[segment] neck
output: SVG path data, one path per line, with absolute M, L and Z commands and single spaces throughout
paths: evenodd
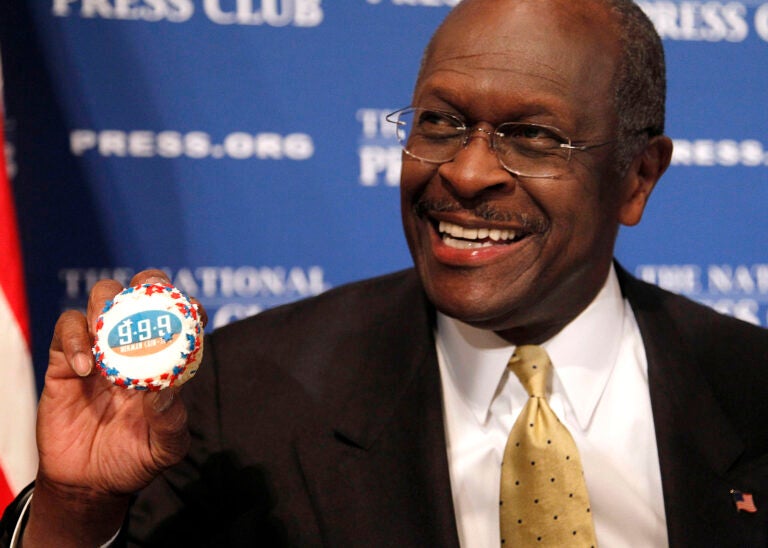
M 556 322 L 522 326 L 498 331 L 495 332 L 501 337 L 512 344 L 518 346 L 530 344 L 542 344 L 556 335 L 578 315 L 578 313 L 566 318 L 561 318 Z

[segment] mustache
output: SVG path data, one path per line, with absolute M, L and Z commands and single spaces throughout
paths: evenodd
M 490 204 L 484 203 L 468 208 L 450 199 L 434 200 L 421 197 L 412 207 L 413 213 L 421 218 L 433 213 L 459 212 L 470 213 L 479 219 L 489 222 L 506 223 L 514 223 L 518 225 L 527 233 L 539 233 L 544 232 L 549 228 L 549 223 L 545 218 L 515 211 L 503 210 Z

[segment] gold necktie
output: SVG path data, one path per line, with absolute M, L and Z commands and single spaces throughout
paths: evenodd
M 551 370 L 551 363 L 545 350 L 537 345 L 519 346 L 507 365 L 517 376 L 530 397 L 513 426 L 505 449 L 502 467 L 500 506 L 501 545 L 516 547 L 544 546 L 553 547 L 596 547 L 596 540 L 589 501 L 578 451 L 570 434 L 551 409 L 545 397 L 546 384 Z

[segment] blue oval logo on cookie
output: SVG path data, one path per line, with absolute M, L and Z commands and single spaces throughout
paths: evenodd
M 135 313 L 124 318 L 113 327 L 109 333 L 107 339 L 108 346 L 116 353 L 127 356 L 146 356 L 160 352 L 171 345 L 179 337 L 182 330 L 181 320 L 173 314 L 163 310 L 149 310 Z

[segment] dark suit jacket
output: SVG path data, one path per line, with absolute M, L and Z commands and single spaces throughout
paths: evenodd
M 458 546 L 444 436 L 439 373 L 433 336 L 434 312 L 412 270 L 339 288 L 316 298 L 272 310 L 217 331 L 207 342 L 206 360 L 199 377 L 183 393 L 189 403 L 194 442 L 189 459 L 157 480 L 137 501 L 129 528 L 131 533 L 154 542 L 183 539 L 193 544 L 266 544 L 304 546 Z M 669 536 L 671 546 L 768 546 L 768 331 L 731 319 L 621 273 L 622 291 L 633 306 L 645 345 Z M 753 494 L 757 513 L 737 512 L 731 489 Z
M 189 405 L 193 444 L 188 459 L 159 478 L 138 497 L 128 524 L 129 543 L 166 545 L 391 546 L 458 546 L 444 438 L 440 382 L 433 336 L 434 312 L 412 270 L 338 288 L 316 298 L 275 309 L 218 330 L 206 341 L 205 360 L 198 377 L 181 392 Z M 634 309 L 645 343 L 670 545 L 675 546 L 768 546 L 768 333 L 638 281 L 620 271 L 622 289 Z M 730 489 L 751 493 L 759 510 L 755 513 L 737 512 Z

